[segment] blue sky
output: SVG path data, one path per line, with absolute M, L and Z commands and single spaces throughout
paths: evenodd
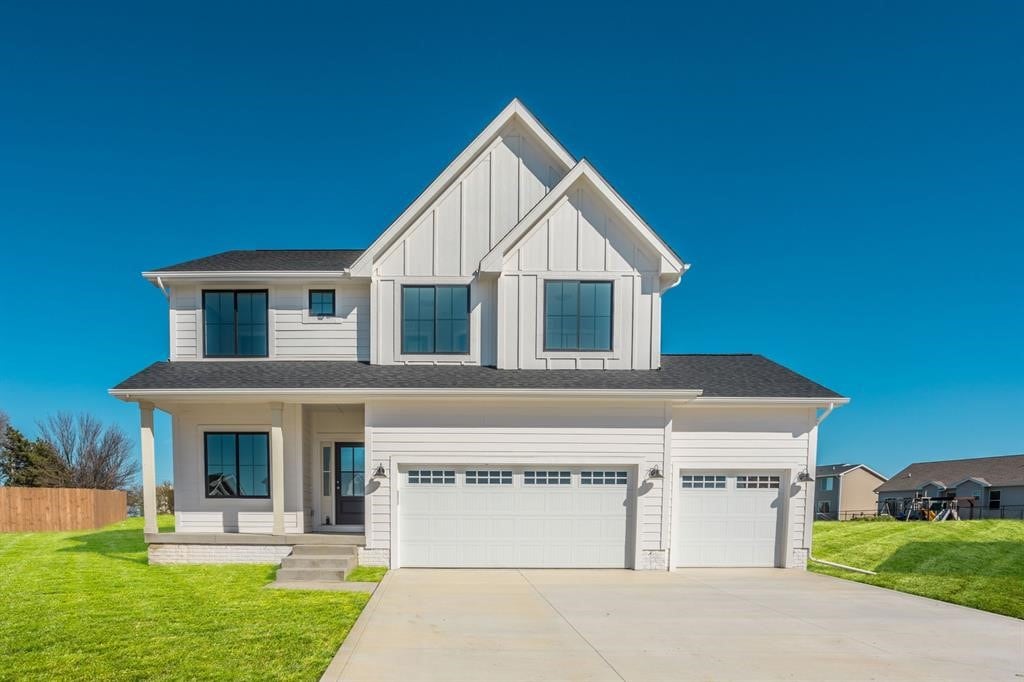
M 106 388 L 167 353 L 165 299 L 138 276 L 139 271 L 231 248 L 360 248 L 366 246 L 513 96 L 519 96 L 574 154 L 587 157 L 694 268 L 664 301 L 666 352 L 759 352 L 854 398 L 822 427 L 820 461 L 860 461 L 891 475 L 908 461 L 1024 452 L 1024 280 L 1019 263 L 1024 246 L 1024 51 L 1020 44 L 1024 5 L 1013 3 L 698 3 L 677 7 L 596 7 L 432 4 L 422 9 L 350 7 L 343 3 L 128 3 L 6 4 L 0 11 L 0 286 L 6 319 L 0 339 L 0 407 L 31 434 L 36 420 L 56 410 L 88 410 L 137 436 L 137 410 L 106 396 Z M 158 475 L 170 477 L 168 424 L 158 421 Z

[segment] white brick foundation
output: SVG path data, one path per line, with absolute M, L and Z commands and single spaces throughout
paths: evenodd
M 388 567 L 390 563 L 389 558 L 389 549 L 368 549 L 364 547 L 358 547 L 357 552 L 358 564 L 366 566 L 383 566 Z
M 663 550 L 645 550 L 640 553 L 639 565 L 636 570 L 667 570 L 667 551 Z
M 234 563 L 257 564 L 277 564 L 293 550 L 290 545 L 218 545 L 196 544 L 150 544 L 148 550 L 149 564 L 215 564 Z
M 802 569 L 806 568 L 809 551 L 805 548 L 794 548 L 792 551 L 790 563 L 788 567 Z

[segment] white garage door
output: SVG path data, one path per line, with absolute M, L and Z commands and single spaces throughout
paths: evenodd
M 399 516 L 400 564 L 407 567 L 623 567 L 627 566 L 628 493 L 632 479 L 626 469 L 550 467 L 509 467 L 484 469 L 460 466 L 400 469 Z
M 775 566 L 777 528 L 780 516 L 780 474 L 768 472 L 693 472 L 684 470 L 679 480 L 680 492 L 675 519 L 676 529 L 674 534 L 677 545 L 674 562 L 678 566 Z

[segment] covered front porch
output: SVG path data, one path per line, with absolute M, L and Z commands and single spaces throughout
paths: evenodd
M 268 547 L 304 544 L 329 544 L 366 545 L 367 493 L 375 487 L 366 448 L 365 407 L 363 403 L 315 404 L 276 402 L 143 402 L 139 402 L 145 536 L 147 543 L 165 545 L 259 545 Z M 171 418 L 175 503 L 175 532 L 159 532 L 157 524 L 154 410 L 165 411 Z

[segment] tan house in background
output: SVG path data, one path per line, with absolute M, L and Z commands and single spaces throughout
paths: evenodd
M 816 466 L 815 499 L 815 518 L 819 520 L 844 520 L 862 515 L 873 516 L 877 507 L 875 490 L 883 483 L 887 481 L 886 477 L 862 464 L 837 464 Z

